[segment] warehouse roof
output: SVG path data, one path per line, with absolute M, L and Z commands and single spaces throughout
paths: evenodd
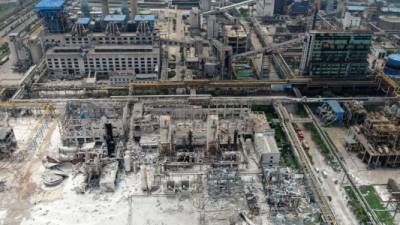
M 254 139 L 256 151 L 260 154 L 266 154 L 270 153 L 279 154 L 279 150 L 276 142 L 275 139 L 273 130 L 271 130 L 265 133 L 256 133 L 255 135 L 255 139 Z
M 363 11 L 367 8 L 364 6 L 360 6 L 348 5 L 350 6 L 346 6 L 346 9 L 349 11 L 360 11 L 358 12 Z
M 392 13 L 396 13 L 396 14 L 400 13 L 400 8 L 394 7 L 383 7 L 382 10 L 382 12 Z
M 39 10 L 46 10 L 57 9 L 61 9 L 63 6 L 65 2 L 65 0 L 41 0 L 40 2 L 36 4 L 35 8 Z

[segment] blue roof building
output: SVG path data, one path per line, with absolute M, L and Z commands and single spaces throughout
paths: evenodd
M 154 28 L 155 15 L 149 14 L 151 15 L 136 15 L 133 21 L 134 22 L 130 24 L 129 29 L 130 31 L 134 31 L 135 32 L 140 29 L 145 29 L 147 33 L 148 32 L 152 32 Z M 141 25 L 145 25 L 146 26 L 141 26 Z
M 107 15 L 106 17 L 105 15 L 104 21 L 107 22 L 122 23 L 126 21 L 127 20 L 127 16 L 125 15 Z
M 86 17 L 82 17 L 84 18 L 79 18 L 77 22 L 78 24 L 85 25 L 89 25 L 90 21 L 90 18 Z
M 336 120 L 342 122 L 344 120 L 344 116 L 345 112 L 338 102 L 335 100 L 328 100 L 326 103 L 328 104 L 330 108 L 336 115 Z
M 40 2 L 36 4 L 35 8 L 38 10 L 57 10 L 62 9 L 65 3 L 65 0 L 41 0 Z
M 45 26 L 47 30 L 51 33 L 61 33 L 65 32 L 66 14 L 64 11 L 65 0 L 42 0 L 34 6 L 37 12 L 38 17 L 43 20 Z
M 134 21 L 139 21 L 137 22 L 146 21 L 153 21 L 155 20 L 155 16 L 153 15 L 136 15 L 134 19 Z
M 394 14 L 398 16 L 400 16 L 400 8 L 394 7 L 384 7 L 381 9 L 383 13 Z
M 346 5 L 346 10 L 350 12 L 362 12 L 366 10 L 366 7 L 364 6 L 348 5 L 347 7 Z

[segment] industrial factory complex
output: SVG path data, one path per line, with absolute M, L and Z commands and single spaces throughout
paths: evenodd
M 400 0 L 18 0 L 0 2 L 0 225 L 278 225 L 400 225 Z

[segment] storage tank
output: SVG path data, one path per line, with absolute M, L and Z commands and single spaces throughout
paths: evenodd
M 386 65 L 384 69 L 384 73 L 390 76 L 393 76 L 400 77 L 400 53 L 396 54 L 393 54 L 389 55 L 387 61 Z

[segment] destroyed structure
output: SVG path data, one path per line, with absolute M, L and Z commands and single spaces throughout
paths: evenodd
M 1 126 L 0 129 L 0 157 L 1 159 L 2 155 L 11 154 L 16 149 L 17 145 L 17 143 L 15 137 L 14 132 L 12 128 L 7 126 Z
M 361 104 L 357 102 L 349 102 L 345 106 L 349 113 L 349 121 L 353 121 L 354 125 L 351 130 L 352 136 L 346 139 L 346 146 L 349 151 L 357 152 L 358 156 L 370 167 L 400 167 L 400 130 L 398 108 L 397 104 L 386 106 L 382 111 L 373 111 L 367 112 Z

